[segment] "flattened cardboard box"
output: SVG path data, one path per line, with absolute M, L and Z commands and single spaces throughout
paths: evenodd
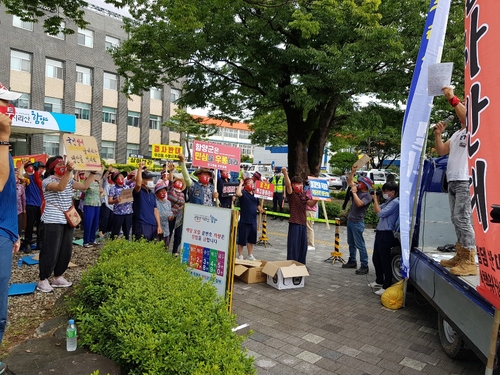
M 279 290 L 291 289 L 304 287 L 305 281 L 305 277 L 309 275 L 306 266 L 299 262 L 290 260 L 285 261 L 281 261 L 267 262 L 262 272 L 267 275 L 267 284 Z
M 266 282 L 267 276 L 261 271 L 266 263 L 265 261 L 256 261 L 240 260 L 236 260 L 235 274 L 239 279 L 248 284 Z

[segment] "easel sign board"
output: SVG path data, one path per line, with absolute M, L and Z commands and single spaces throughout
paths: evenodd
M 354 167 L 360 168 L 367 164 L 370 160 L 370 158 L 368 155 L 364 154 L 353 164 L 353 168 Z
M 311 189 L 312 199 L 314 200 L 331 201 L 330 192 L 328 182 L 326 179 L 319 178 L 308 176 L 309 186 L 310 191 Z
M 63 137 L 64 148 L 66 152 L 67 160 L 74 163 L 74 170 L 87 171 L 99 171 L 102 169 L 99 151 L 95 138 L 91 136 L 81 136 L 73 134 L 64 134 Z
M 208 206 L 186 203 L 184 210 L 184 214 L 182 236 L 181 245 L 182 243 L 182 263 L 187 264 L 192 275 L 202 277 L 205 282 L 210 282 L 213 276 L 215 279 L 213 284 L 221 298 L 225 296 L 228 273 L 228 267 L 229 251 L 231 240 L 231 216 L 232 210 Z

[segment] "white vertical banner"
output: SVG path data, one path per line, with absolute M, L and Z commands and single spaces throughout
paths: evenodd
M 225 297 L 228 269 L 229 249 L 231 241 L 231 215 L 232 211 L 225 208 L 221 208 L 185 203 L 181 243 L 182 247 L 182 262 L 187 264 L 191 269 L 191 274 L 202 277 L 204 281 L 213 282 L 214 286 L 221 297 Z
M 417 183 L 420 166 L 420 161 L 423 145 L 428 133 L 428 124 L 432 105 L 433 97 L 428 95 L 428 66 L 440 62 L 443 48 L 451 0 L 431 0 L 417 60 L 407 103 L 402 132 L 400 179 L 400 222 L 402 257 L 402 274 L 406 279 L 409 274 L 409 260 L 411 243 L 410 232 L 414 200 L 419 198 L 416 195 Z

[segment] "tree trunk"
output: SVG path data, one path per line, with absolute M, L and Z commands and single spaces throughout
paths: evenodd
M 290 177 L 299 176 L 304 179 L 309 174 L 308 161 L 308 157 L 306 149 L 307 145 L 307 140 L 310 136 L 310 132 L 302 118 L 300 111 L 298 111 L 290 106 L 284 106 L 285 113 L 287 118 L 288 130 L 288 173 Z

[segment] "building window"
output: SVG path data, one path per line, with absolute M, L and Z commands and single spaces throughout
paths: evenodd
M 63 113 L 62 112 L 62 99 L 49 97 L 45 97 L 44 102 L 44 111 L 49 112 Z
M 19 108 L 29 109 L 30 107 L 30 94 L 24 93 L 23 93 L 20 98 L 16 100 L 11 102 L 14 107 Z
M 59 31 L 56 35 L 46 34 L 50 37 L 56 38 L 61 40 L 65 40 L 65 35 L 63 32 L 63 31 L 66 27 L 66 25 L 65 21 L 61 21 L 60 28 L 59 26 Z
M 77 35 L 78 41 L 78 45 L 87 46 L 85 47 L 93 48 L 94 32 L 91 30 L 84 29 L 78 28 L 78 37 Z
M 176 103 L 179 99 L 181 95 L 181 91 L 177 89 L 171 89 L 171 101 L 172 103 Z
M 106 35 L 105 40 L 105 48 L 106 50 L 111 49 L 118 47 L 119 47 L 120 41 L 119 39 Z
M 150 129 L 159 130 L 161 125 L 161 116 L 151 115 L 150 116 L 149 123 L 149 127 Z
M 89 68 L 84 67 L 76 65 L 76 69 L 77 77 L 77 82 L 86 85 L 92 85 L 92 70 Z
M 225 128 L 224 131 L 224 137 L 231 138 L 237 138 L 238 136 L 237 132 L 239 132 L 235 129 Z
M 11 53 L 11 70 L 22 71 L 30 73 L 31 69 L 31 55 L 26 53 L 12 50 Z
M 104 72 L 104 78 L 103 85 L 104 89 L 117 90 L 117 76 L 114 74 Z
M 116 124 L 116 110 L 115 108 L 107 107 L 102 107 L 102 121 L 108 123 Z
M 77 119 L 90 120 L 91 105 L 87 103 L 75 102 L 75 115 Z
M 60 143 L 59 136 L 55 135 L 44 135 L 43 138 L 43 151 L 45 154 L 52 155 L 59 155 L 59 145 Z
M 115 159 L 115 146 L 116 142 L 108 141 L 102 141 L 101 144 L 101 152 L 100 154 L 103 159 Z
M 163 90 L 160 88 L 151 87 L 150 92 L 150 97 L 151 99 L 162 100 L 162 96 Z
M 127 155 L 127 158 L 131 156 L 132 155 L 138 155 L 139 153 L 139 144 L 135 144 L 127 143 L 127 147 L 126 151 Z
M 16 16 L 13 16 L 13 26 L 24 29 L 24 30 L 33 31 L 33 22 L 30 22 L 22 21 L 20 17 Z
M 139 127 L 140 125 L 140 113 L 138 112 L 128 111 L 127 124 L 128 126 Z
M 46 77 L 54 78 L 59 79 L 63 79 L 63 63 L 60 61 L 48 59 L 46 59 Z
M 240 130 L 239 133 L 239 139 L 249 139 L 250 133 L 250 131 Z

